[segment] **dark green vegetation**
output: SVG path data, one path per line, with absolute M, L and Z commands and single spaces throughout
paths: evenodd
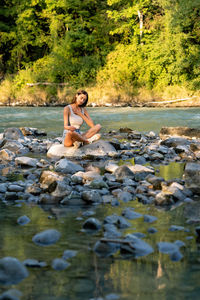
M 130 99 L 145 100 L 154 99 L 160 97 L 164 98 L 186 96 L 194 94 L 200 87 L 200 0 L 81 0 L 29 0 L 2 0 L 0 6 L 0 52 L 1 102 L 6 103 L 18 100 L 24 103 L 50 103 L 54 101 L 61 103 L 66 101 L 66 97 L 71 95 L 77 88 L 83 87 L 89 89 L 94 101 L 101 98 L 101 102 L 110 101 L 130 101 Z M 53 83 L 53 85 L 28 87 L 26 83 L 44 82 Z M 57 85 L 65 82 L 64 86 Z

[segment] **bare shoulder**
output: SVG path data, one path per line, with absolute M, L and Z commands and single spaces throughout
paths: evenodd
M 64 112 L 69 112 L 69 106 L 68 105 L 64 107 Z

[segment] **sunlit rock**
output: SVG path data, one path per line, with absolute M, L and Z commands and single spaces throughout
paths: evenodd
M 192 137 L 199 138 L 200 138 L 200 129 L 196 128 L 182 127 L 162 127 L 160 131 L 160 135 L 161 139 L 164 139 L 169 136 L 183 136 L 189 138 L 194 138 Z
M 51 146 L 47 153 L 48 158 L 49 157 L 85 157 L 90 156 L 92 157 L 105 156 L 116 153 L 116 151 L 114 147 L 108 142 L 103 140 L 98 141 L 88 145 L 83 146 L 79 148 L 73 147 L 65 147 L 62 144 L 56 145 Z

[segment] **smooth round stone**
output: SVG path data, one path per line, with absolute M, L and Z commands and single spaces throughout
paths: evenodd
M 66 262 L 65 260 L 60 258 L 57 258 L 53 260 L 51 265 L 53 269 L 60 271 L 65 269 L 70 266 L 70 263 Z
M 5 257 L 1 259 L 0 260 L 0 284 L 8 285 L 17 284 L 28 276 L 28 272 L 24 265 L 17 259 L 13 257 Z
M 148 233 L 153 234 L 159 231 L 155 228 L 153 227 L 149 227 L 151 228 L 148 228 L 147 232 L 148 230 Z
M 48 246 L 53 244 L 57 242 L 59 239 L 61 235 L 57 230 L 53 229 L 49 229 L 41 232 L 35 235 L 32 239 L 32 241 L 36 244 L 40 246 Z
M 17 223 L 20 225 L 25 225 L 29 223 L 31 221 L 30 218 L 29 218 L 25 215 L 23 216 L 22 216 L 17 219 Z
M 77 252 L 78 251 L 72 250 L 65 250 L 63 254 L 63 259 L 66 260 L 75 256 L 76 256 Z

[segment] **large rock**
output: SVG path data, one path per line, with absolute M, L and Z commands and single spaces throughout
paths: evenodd
M 185 183 L 186 187 L 193 191 L 195 193 L 200 194 L 200 163 L 187 163 L 185 169 L 184 175 Z
M 55 166 L 55 170 L 62 173 L 69 174 L 73 174 L 79 171 L 84 171 L 84 170 L 81 166 L 70 161 L 66 159 L 62 159 L 57 162 L 56 162 Z
M 6 285 L 17 284 L 28 276 L 28 272 L 24 265 L 17 259 L 12 257 L 5 257 L 1 259 L 0 260 L 0 283 Z
M 86 145 L 77 149 L 76 147 L 64 147 L 64 145 L 60 144 L 52 145 L 48 151 L 47 154 L 48 157 L 75 157 L 94 156 L 92 157 L 105 156 L 111 154 L 117 153 L 115 149 L 109 142 L 101 140 L 98 141 L 88 145 Z
M 49 229 L 44 231 L 43 231 L 35 235 L 32 239 L 32 241 L 36 244 L 40 246 L 48 246 L 56 243 L 60 238 L 61 234 L 57 230 L 53 229 Z
M 12 140 L 24 139 L 24 136 L 22 132 L 19 128 L 8 128 L 4 130 L 4 138 Z
M 169 137 L 171 138 L 167 138 L 167 139 L 162 141 L 161 144 L 162 145 L 164 145 L 170 148 L 171 147 L 175 148 L 175 147 L 179 146 L 183 146 L 190 145 L 190 141 L 185 138 L 181 137 Z
M 165 139 L 170 136 L 183 136 L 188 138 L 197 137 L 195 138 L 200 138 L 200 129 L 195 128 L 181 127 L 162 127 L 159 134 L 161 139 Z

